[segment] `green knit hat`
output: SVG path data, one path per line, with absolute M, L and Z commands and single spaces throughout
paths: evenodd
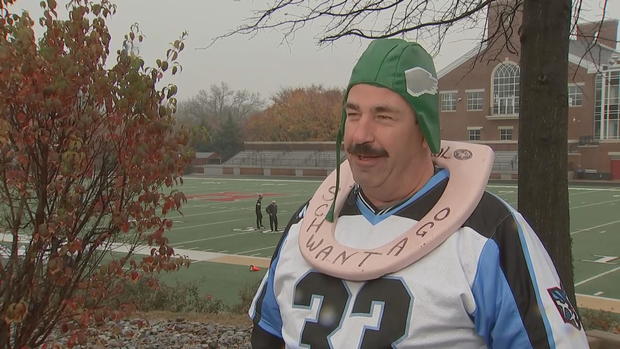
M 345 104 L 351 87 L 358 84 L 368 84 L 389 89 L 403 97 L 407 101 L 414 111 L 421 130 L 432 153 L 438 153 L 440 148 L 438 101 L 438 81 L 432 57 L 418 44 L 400 39 L 379 39 L 373 41 L 364 52 L 353 69 L 351 76 L 344 98 Z M 340 148 L 343 140 L 346 117 L 344 107 L 337 138 L 337 171 L 336 188 L 339 188 L 339 176 Z M 327 219 L 333 221 L 333 207 L 328 214 Z

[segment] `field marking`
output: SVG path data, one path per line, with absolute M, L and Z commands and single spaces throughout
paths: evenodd
M 603 191 L 620 192 L 620 188 L 611 187 L 609 188 L 599 188 L 577 187 L 573 187 L 569 186 L 569 192 L 570 190 L 583 191 Z M 516 189 L 519 187 L 515 185 L 487 185 L 487 188 L 505 188 Z
M 211 225 L 227 223 L 234 222 L 234 221 L 247 220 L 247 218 L 239 218 L 237 219 L 236 219 L 224 221 L 213 222 L 196 225 L 182 227 L 174 228 L 172 230 L 173 234 L 176 231 L 185 229 L 189 229 L 199 227 Z
M 619 223 L 620 223 L 620 220 L 615 220 L 617 221 L 614 221 L 606 223 L 591 227 L 578 230 L 574 231 L 570 233 L 571 236 L 582 232 L 587 231 L 605 226 L 614 224 Z
M 575 287 L 576 287 L 588 282 L 606 275 L 614 272 L 620 270 L 620 267 L 618 267 L 611 270 L 601 273 L 589 278 L 584 280 L 577 283 L 575 283 Z
M 244 210 L 251 211 L 255 209 L 255 206 L 248 206 L 243 207 L 217 211 L 205 212 L 184 215 L 166 216 L 166 218 L 182 218 L 208 214 L 223 213 L 235 211 Z M 299 206 L 311 197 L 307 195 L 300 194 L 298 195 L 286 195 L 285 198 L 290 199 L 298 197 L 303 197 L 299 200 L 277 201 L 278 205 L 281 206 L 292 204 L 297 204 Z M 184 210 L 191 210 L 200 208 L 211 207 L 215 207 L 211 204 L 193 205 L 189 204 L 181 208 Z M 241 202 L 239 201 L 231 201 L 231 203 L 236 202 Z
M 228 234 L 205 238 L 193 240 L 183 241 L 178 242 L 170 244 L 168 245 L 173 246 L 178 246 L 178 245 L 191 243 L 218 239 L 223 238 L 236 236 L 241 235 L 245 235 L 253 233 L 254 232 L 242 232 L 240 233 Z
M 617 200 L 611 200 L 594 203 L 588 204 L 583 205 L 579 206 L 570 207 L 571 210 L 574 209 L 588 207 L 600 205 L 617 202 L 620 202 L 620 199 L 615 199 Z
M 274 248 L 278 245 L 272 245 L 274 246 L 269 246 L 267 247 L 254 249 L 245 251 L 237 252 L 234 254 L 238 254 L 243 255 L 252 252 L 263 250 Z
M 569 190 L 569 197 L 572 197 L 582 195 L 596 193 L 596 191 L 582 191 L 574 193 L 570 193 L 570 188 Z

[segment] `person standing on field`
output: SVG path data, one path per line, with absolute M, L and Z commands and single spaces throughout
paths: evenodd
M 263 228 L 262 217 L 263 219 L 261 205 L 262 207 L 262 195 L 258 193 L 258 198 L 256 202 L 255 208 L 256 216 L 256 224 L 257 230 L 259 230 Z
M 277 206 L 276 201 L 272 201 L 270 205 L 267 206 L 266 211 L 267 212 L 269 216 L 270 224 L 271 231 L 277 231 L 278 229 L 277 210 Z

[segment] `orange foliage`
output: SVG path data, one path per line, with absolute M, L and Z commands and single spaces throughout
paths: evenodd
M 250 117 L 244 127 L 245 139 L 249 141 L 331 141 L 335 140 L 341 115 L 342 105 L 342 91 L 335 89 L 325 89 L 321 87 L 314 86 L 306 88 L 286 89 L 278 93 L 273 99 L 273 104 L 264 111 Z

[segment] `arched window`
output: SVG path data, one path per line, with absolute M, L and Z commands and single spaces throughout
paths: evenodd
M 511 63 L 503 63 L 498 65 L 493 75 L 493 115 L 513 115 L 519 113 L 519 95 L 520 69 L 518 65 Z

